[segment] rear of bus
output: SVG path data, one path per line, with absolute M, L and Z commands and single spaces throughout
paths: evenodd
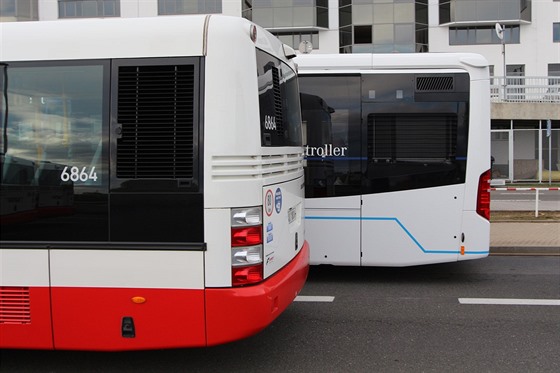
M 206 253 L 205 272 L 208 344 L 215 344 L 238 338 L 257 331 L 267 325 L 289 305 L 303 286 L 307 273 L 309 252 L 303 232 L 304 190 L 301 119 L 297 76 L 293 65 L 286 56 L 293 57 L 293 50 L 283 45 L 269 33 L 247 22 L 247 28 L 235 33 L 226 27 L 213 27 L 214 17 L 210 21 L 205 68 L 214 73 L 206 75 L 205 94 L 204 189 Z M 224 224 L 231 224 L 231 236 L 223 231 Z M 242 67 L 249 61 L 252 66 L 248 69 Z M 247 44 L 248 36 L 255 41 Z M 229 45 L 239 46 L 232 50 Z
M 488 62 L 481 55 L 457 53 L 411 53 L 395 54 L 299 55 L 296 59 L 299 71 L 303 118 L 307 131 L 306 156 L 306 238 L 312 248 L 310 264 L 325 264 L 363 266 L 407 266 L 483 258 L 489 255 L 490 108 Z
M 303 208 L 304 196 L 299 95 L 291 52 L 264 30 L 241 18 L 217 16 L 181 16 L 138 19 L 98 19 L 0 24 L 2 59 L 0 69 L 2 141 L 1 145 L 0 318 L 0 348 L 96 350 L 131 350 L 207 346 L 238 340 L 258 333 L 287 308 L 304 285 L 308 273 L 309 250 L 303 236 Z

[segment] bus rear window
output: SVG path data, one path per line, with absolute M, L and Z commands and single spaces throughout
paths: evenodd
M 17 160 L 34 163 L 35 173 L 33 183 L 40 184 L 48 181 L 48 185 L 66 183 L 85 186 L 100 186 L 107 182 L 106 177 L 107 171 L 102 163 L 102 112 L 103 108 L 102 95 L 104 77 L 102 64 L 82 65 L 61 65 L 55 66 L 14 66 L 9 68 L 10 80 L 6 90 L 9 107 L 8 122 L 3 140 L 3 151 L 7 157 L 4 163 L 4 174 L 8 173 L 10 167 L 16 167 Z M 56 176 L 51 173 L 56 169 Z
M 296 73 L 287 65 L 278 59 L 262 51 L 257 50 L 257 69 L 259 88 L 259 101 L 261 132 L 261 146 L 302 146 L 301 120 L 298 87 Z

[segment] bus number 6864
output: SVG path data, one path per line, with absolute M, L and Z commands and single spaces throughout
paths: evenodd
M 264 122 L 265 129 L 270 130 L 275 130 L 277 129 L 276 122 L 276 118 L 275 116 L 265 115 Z

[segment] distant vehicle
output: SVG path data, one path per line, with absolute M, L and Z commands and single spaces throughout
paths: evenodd
M 300 55 L 295 59 L 299 69 L 303 122 L 306 135 L 306 236 L 311 248 L 311 264 L 325 264 L 359 266 L 406 266 L 482 258 L 489 255 L 490 106 L 488 65 L 481 56 L 472 54 L 406 54 Z

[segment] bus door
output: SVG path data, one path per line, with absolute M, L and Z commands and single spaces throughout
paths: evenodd
M 310 264 L 360 265 L 360 194 L 362 180 L 360 118 L 360 75 L 331 75 L 327 77 L 323 76 L 300 76 L 300 84 L 304 132 L 307 136 L 305 152 L 306 165 L 305 169 L 306 197 L 305 213 L 306 219 L 306 238 L 311 246 Z
M 460 122 L 466 115 L 467 106 L 450 97 L 436 94 L 424 95 L 418 91 L 415 81 L 419 76 L 414 74 L 385 74 L 381 75 L 364 75 L 362 90 L 362 126 L 364 161 L 361 229 L 362 233 L 362 265 L 412 265 L 456 260 L 461 251 L 461 220 L 464 201 L 464 183 L 466 164 L 466 131 Z

